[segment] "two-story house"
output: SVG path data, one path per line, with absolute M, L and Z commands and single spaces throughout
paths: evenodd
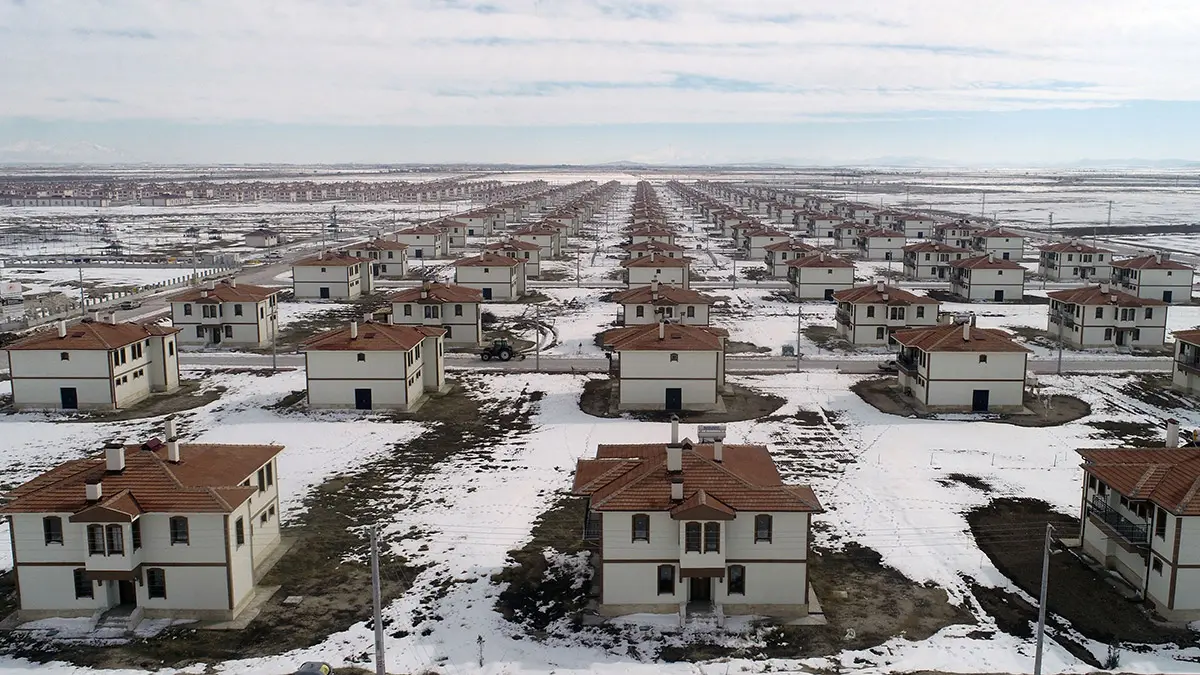
M 628 287 L 645 286 L 655 281 L 685 289 L 689 288 L 690 282 L 690 267 L 691 259 L 686 257 L 674 258 L 660 256 L 656 252 L 648 256 L 626 260 L 620 263 L 625 270 L 625 281 Z
M 392 320 L 394 324 L 437 327 L 445 329 L 444 343 L 453 346 L 478 346 L 483 340 L 481 312 L 482 291 L 458 285 L 424 281 L 421 286 L 396 292 L 390 296 Z
M 217 282 L 208 281 L 204 287 L 194 288 L 170 298 L 172 325 L 179 329 L 178 344 L 186 346 L 214 346 L 263 348 L 270 345 L 277 329 L 277 306 L 280 289 L 238 283 L 234 277 Z
M 1040 247 L 1038 274 L 1049 281 L 1080 281 L 1095 280 L 1107 282 L 1112 278 L 1112 252 L 1079 242 L 1061 242 Z
M 350 256 L 370 261 L 371 276 L 375 278 L 404 278 L 408 272 L 408 244 L 382 239 L 376 239 L 371 241 L 355 244 L 348 247 L 346 251 Z
M 766 265 L 772 276 L 779 278 L 786 278 L 788 273 L 788 263 L 792 260 L 805 256 L 819 254 L 821 249 L 797 240 L 790 240 L 769 245 L 764 248 Z
M 325 252 L 297 261 L 292 265 L 294 298 L 298 300 L 326 299 L 339 300 L 352 300 L 373 292 L 374 288 L 372 276 L 367 269 L 365 259 L 345 255 Z
M 1082 502 L 1079 537 L 1082 552 L 1119 575 L 1153 605 L 1156 613 L 1171 621 L 1192 621 L 1200 618 L 1200 493 L 1195 487 L 1200 481 L 1200 447 L 1178 447 L 1178 423 L 1170 419 L 1165 447 L 1097 449 L 1077 449 L 1083 461 Z
M 872 229 L 861 232 L 857 238 L 857 246 L 859 251 L 865 259 L 872 260 L 898 261 L 902 259 L 906 239 L 902 233 L 892 230 Z
M 1187 303 L 1191 302 L 1194 269 L 1171 259 L 1168 253 L 1160 252 L 1156 254 L 1112 261 L 1112 283 L 1141 298 L 1158 299 L 1168 303 Z
M 674 231 L 665 227 L 650 225 L 652 226 L 639 227 L 629 230 L 627 234 L 630 238 L 630 243 L 635 244 L 646 242 L 656 242 L 670 244 L 675 244 L 676 234 Z
M 967 300 L 974 301 L 979 300 L 1000 302 L 1021 300 L 1024 295 L 1024 283 L 1025 269 L 1015 260 L 1001 258 L 993 254 L 988 254 L 949 262 L 951 270 L 951 292 Z
M 709 326 L 709 312 L 711 305 L 715 302 L 713 298 L 694 291 L 652 281 L 648 286 L 637 287 L 615 293 L 612 299 L 623 306 L 621 317 L 623 325 L 629 326 L 641 324 L 655 323 L 664 320 L 689 325 Z
M 765 260 L 767 256 L 767 248 L 773 245 L 790 243 L 790 235 L 786 232 L 770 228 L 759 228 L 746 231 L 743 249 L 747 251 L 748 260 Z
M 453 264 L 455 271 L 455 283 L 462 286 L 479 289 L 484 300 L 517 300 L 525 295 L 527 275 L 524 270 L 524 260 L 490 252 L 485 252 L 477 256 L 458 259 Z
M 473 229 L 466 223 L 455 220 L 443 220 L 431 223 L 432 226 L 440 229 L 444 233 L 447 245 L 450 248 L 464 249 L 467 245 L 467 240 L 468 232 Z
M 179 369 L 177 347 L 178 328 L 136 323 L 111 323 L 111 314 L 109 323 L 87 319 L 75 324 L 58 321 L 55 328 L 39 330 L 6 346 L 14 406 L 18 409 L 119 409 L 129 407 L 147 398 L 153 393 L 169 393 L 179 389 Z
M 965 249 L 953 246 L 941 242 L 926 241 L 907 245 L 903 248 L 904 266 L 904 273 L 908 278 L 916 280 L 944 280 L 951 277 L 951 262 L 967 257 L 971 254 Z
M 867 226 L 845 221 L 837 223 L 833 231 L 834 245 L 836 249 L 849 250 L 853 249 L 857 250 L 859 246 L 859 236 L 869 229 Z
M 623 410 L 711 410 L 720 408 L 725 387 L 725 342 L 728 332 L 714 327 L 685 325 L 660 321 L 653 324 L 637 325 L 606 331 L 602 337 L 603 348 L 610 353 L 613 372 L 618 381 L 619 408 Z
M 827 254 L 823 251 L 817 254 L 794 259 L 787 263 L 788 271 L 788 279 L 792 295 L 796 300 L 813 299 L 832 300 L 834 292 L 854 287 L 854 263 L 846 259 Z
M 642 241 L 637 243 L 622 245 L 621 248 L 627 253 L 627 259 L 631 259 L 645 257 L 651 255 L 656 255 L 668 258 L 679 258 L 683 257 L 686 250 L 683 246 L 657 241 Z
M 398 231 L 389 236 L 396 242 L 406 244 L 409 257 L 417 259 L 449 257 L 449 239 L 446 232 L 442 229 L 431 225 L 419 225 Z
M 813 598 L 808 576 L 811 518 L 824 510 L 810 487 L 784 483 L 766 446 L 724 444 L 723 438 L 700 444 L 679 436 L 677 422 L 673 422 L 671 443 L 598 445 L 595 458 L 578 460 L 572 493 L 589 498 L 583 539 L 598 541 L 600 586 L 599 614 L 613 616 L 641 613 L 677 614 L 682 623 L 690 612 L 714 613 L 719 616 L 758 615 L 784 619 L 806 616 Z
M 1200 393 L 1200 328 L 1191 330 L 1177 331 L 1172 334 L 1175 339 L 1174 358 L 1172 366 L 1172 385 L 1174 389 L 1191 394 Z
M 940 302 L 925 296 L 919 296 L 899 288 L 887 285 L 883 280 L 877 280 L 874 284 L 838 291 L 833 294 L 833 299 L 838 303 L 835 318 L 838 335 L 855 345 L 888 346 L 892 333 L 898 330 L 937 325 Z
M 910 214 L 904 214 L 897 217 L 894 225 L 892 229 L 899 231 L 907 238 L 912 239 L 925 239 L 933 236 L 935 220 L 929 217 Z
M 439 392 L 444 384 L 443 329 L 435 326 L 397 325 L 393 323 L 351 322 L 348 326 L 324 332 L 310 338 L 302 345 L 305 361 L 308 406 L 315 408 L 396 409 L 411 412 L 422 402 L 427 392 Z
M 1024 236 L 996 227 L 976 232 L 973 237 L 973 248 L 979 252 L 994 256 L 1000 259 L 1018 261 L 1023 259 L 1024 253 Z
M 541 247 L 534 243 L 512 239 L 487 244 L 484 248 L 485 253 L 507 256 L 521 261 L 524 265 L 525 274 L 528 279 L 540 276 L 540 267 Z
M 975 244 L 975 236 L 984 229 L 965 220 L 960 220 L 951 223 L 947 223 L 934 226 L 934 238 L 938 241 L 962 249 L 973 249 Z
M 511 234 L 513 239 L 538 245 L 541 251 L 541 257 L 552 258 L 561 256 L 563 235 L 557 227 L 546 223 L 536 223 L 514 230 Z
M 234 620 L 264 591 L 255 585 L 278 558 L 272 554 L 280 544 L 277 456 L 284 448 L 274 445 L 181 444 L 174 434 L 174 419 L 167 418 L 167 441 L 153 438 L 140 445 L 107 444 L 102 454 L 68 461 L 14 489 L 0 512 L 8 517 L 13 542 L 13 565 L 22 621 L 53 617 L 86 617 L 113 610 L 129 617 L 126 628 L 131 629 L 144 618 Z
M 899 386 L 902 392 L 923 409 L 934 412 L 996 412 L 1019 411 L 1023 408 L 1027 359 L 1030 350 L 1015 342 L 1004 330 L 974 327 L 974 317 L 960 323 L 949 321 L 933 327 L 911 329 L 893 333 L 893 339 L 902 347 L 897 359 Z
M 1125 348 L 1161 349 L 1165 341 L 1168 305 L 1160 300 L 1144 299 L 1114 289 L 1106 282 L 1098 285 L 1048 292 L 1050 301 L 1047 330 L 1060 336 L 1066 343 L 1078 348 L 1108 347 Z
M 841 218 L 831 214 L 818 212 L 808 212 L 802 216 L 807 235 L 812 237 L 829 238 L 834 238 L 836 229 L 843 221 Z

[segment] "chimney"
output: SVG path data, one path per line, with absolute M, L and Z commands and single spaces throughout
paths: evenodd
M 65 320 L 59 320 L 57 323 L 57 333 L 59 338 L 66 338 L 66 324 Z
M 208 296 L 208 291 L 206 290 L 201 290 L 200 295 L 201 298 L 207 298 Z
M 826 260 L 826 255 L 824 250 L 822 250 L 820 254 L 820 262 L 825 262 Z
M 1165 446 L 1169 448 L 1175 448 L 1179 447 L 1179 423 L 1177 419 L 1173 418 L 1167 420 L 1166 437 Z
M 422 299 L 427 299 L 429 296 L 429 290 L 431 285 L 429 280 L 423 280 L 421 288 L 420 297 Z
M 177 439 L 172 437 L 167 440 L 167 458 L 170 463 L 177 464 L 181 462 L 181 452 L 179 443 Z
M 393 313 L 389 311 L 385 315 L 385 321 L 387 325 L 393 325 Z
M 659 288 L 659 280 L 656 278 L 651 281 L 651 290 L 653 294 L 657 295 Z
M 174 439 L 177 435 L 176 423 L 174 415 L 170 415 L 164 421 L 165 425 L 164 434 L 167 439 Z
M 236 288 L 237 286 L 237 282 L 236 278 L 231 277 L 228 281 L 228 285 L 232 288 Z
M 718 439 L 713 442 L 713 455 L 714 461 L 719 462 L 723 462 L 723 440 Z
M 358 339 L 358 323 L 353 321 L 350 324 L 350 339 Z
M 125 449 L 123 444 L 116 442 L 110 442 L 105 445 L 105 455 L 106 471 L 112 473 L 119 473 L 123 471 L 125 467 Z
M 666 446 L 667 472 L 674 474 L 679 474 L 682 470 L 682 455 L 683 449 L 681 445 L 674 443 Z
M 971 324 L 968 322 L 964 322 L 962 325 L 962 336 L 964 341 L 969 341 L 970 339 Z
M 672 415 L 671 420 L 671 444 L 679 444 L 679 419 L 677 415 Z
M 1099 289 L 1101 294 L 1109 294 L 1110 287 L 1108 282 L 1103 282 L 1099 284 Z
M 670 496 L 671 500 L 677 502 L 683 501 L 684 497 L 682 476 L 675 476 L 671 478 Z
M 882 293 L 881 297 L 883 301 L 887 302 L 888 300 L 889 302 L 889 294 L 887 293 Z
M 373 321 L 374 316 L 372 312 L 367 312 L 363 314 L 363 323 L 369 323 Z
M 666 324 L 665 319 L 660 319 L 658 325 L 658 340 L 665 340 L 665 326 Z
M 995 260 L 994 252 L 989 252 L 988 255 L 988 262 L 992 264 Z
M 88 502 L 98 502 L 102 497 L 102 487 L 100 481 L 98 481 L 85 483 L 85 494 Z
M 215 290 L 215 281 L 210 279 L 206 283 L 206 289 L 209 290 Z
M 885 281 L 882 279 L 876 279 L 876 291 L 882 293 L 885 289 Z

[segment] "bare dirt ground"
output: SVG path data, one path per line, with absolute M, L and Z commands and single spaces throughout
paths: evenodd
M 1092 411 L 1088 403 L 1075 397 L 1064 395 L 1053 395 L 1049 409 L 1041 400 L 1027 395 L 1024 406 L 1034 414 L 980 414 L 977 420 L 964 419 L 959 421 L 983 421 L 1027 427 L 1044 427 L 1061 425 L 1090 415 Z M 851 390 L 866 402 L 882 412 L 907 417 L 918 417 L 936 419 L 937 415 L 921 412 L 900 392 L 891 378 L 861 380 L 851 386 Z
M 376 294 L 361 297 L 350 303 L 331 303 L 327 312 L 314 313 L 288 325 L 279 332 L 276 343 L 276 349 L 279 353 L 294 351 L 307 339 L 321 332 L 346 325 L 352 321 L 362 322 L 364 315 L 390 306 L 387 294 Z M 263 350 L 249 350 L 264 353 L 270 353 L 270 348 Z
M 729 385 L 730 392 L 723 396 L 727 412 L 675 411 L 627 411 L 613 414 L 611 402 L 616 393 L 617 380 L 609 378 L 596 378 L 586 382 L 580 400 L 580 407 L 583 412 L 596 417 L 618 418 L 626 416 L 645 421 L 666 422 L 674 415 L 678 416 L 681 422 L 692 424 L 699 423 L 716 423 L 742 421 L 754 419 L 772 414 L 786 402 L 783 398 L 766 394 L 738 385 Z
M 1068 635 L 1062 619 L 1069 621 L 1072 628 L 1088 638 L 1107 643 L 1125 642 L 1154 644 L 1171 643 L 1183 645 L 1196 644 L 1196 635 L 1184 627 L 1164 622 L 1119 590 L 1110 575 L 1097 572 L 1066 550 L 1051 555 L 1048 634 L 1079 658 L 1097 667 L 1101 666 L 1090 653 Z M 1026 593 L 1036 598 L 1040 587 L 1044 529 L 1048 523 L 1054 525 L 1061 537 L 1078 537 L 1079 527 L 1078 519 L 1052 512 L 1047 504 L 1038 500 L 1003 498 L 968 513 L 968 522 L 979 546 L 1000 571 Z M 1018 595 L 1001 589 L 976 587 L 974 593 L 984 609 L 996 619 L 1003 631 L 1022 637 L 1032 637 L 1037 608 Z

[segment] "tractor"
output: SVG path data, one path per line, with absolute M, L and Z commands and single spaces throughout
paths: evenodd
M 517 354 L 507 339 L 504 338 L 494 339 L 490 346 L 484 348 L 480 353 L 481 357 L 483 361 L 489 361 L 494 358 L 503 361 L 508 361 L 515 356 L 519 359 L 524 359 L 524 354 Z

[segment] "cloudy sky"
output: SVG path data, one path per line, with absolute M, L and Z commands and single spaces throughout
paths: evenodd
M 919 157 L 974 164 L 1069 162 L 1087 158 L 1200 159 L 1200 2 L 1190 0 L 404 0 L 0 0 L 0 160 L 44 160 L 202 162 L 391 162 L 504 161 L 541 163 L 650 162 L 858 162 L 886 158 Z

